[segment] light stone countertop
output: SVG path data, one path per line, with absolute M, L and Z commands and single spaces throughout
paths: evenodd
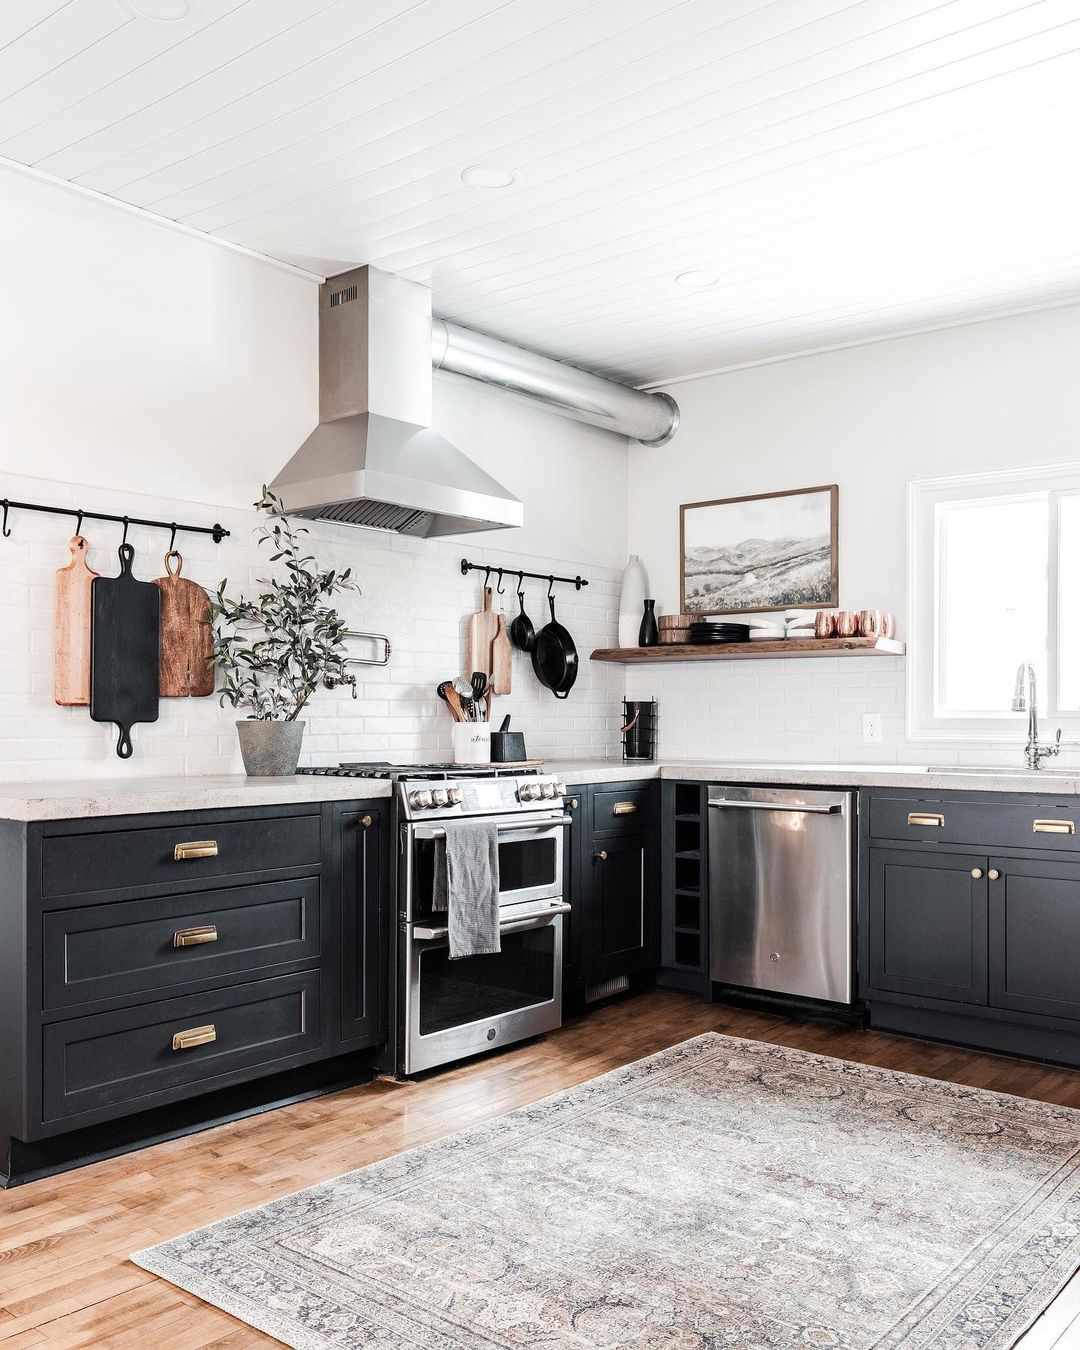
M 0 783 L 0 819 L 25 822 L 263 806 L 345 800 L 372 800 L 390 797 L 392 786 L 387 780 L 364 780 L 303 775 L 275 778 L 249 778 L 243 775 L 135 777 L 129 779 L 63 780 Z
M 389 780 L 338 778 L 312 775 L 259 779 L 232 775 L 222 776 L 0 782 L 0 819 L 28 822 L 336 801 L 386 799 L 393 794 Z M 724 760 L 638 762 L 583 760 L 548 760 L 544 767 L 572 786 L 652 779 L 804 786 L 889 787 L 1041 794 L 1048 796 L 1080 796 L 1080 770 L 1030 772 L 1021 767 L 928 770 L 916 765 L 757 762 Z

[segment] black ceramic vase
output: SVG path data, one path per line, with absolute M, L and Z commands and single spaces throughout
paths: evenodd
M 645 599 L 643 616 L 639 630 L 639 647 L 651 647 L 658 644 L 658 629 L 655 611 L 655 599 Z

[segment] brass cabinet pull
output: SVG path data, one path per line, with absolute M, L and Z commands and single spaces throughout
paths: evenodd
M 1075 835 L 1076 831 L 1075 821 L 1060 819 L 1035 819 L 1032 824 L 1033 832 L 1064 835 Z
M 202 841 L 192 841 L 176 844 L 173 853 L 174 861 L 183 861 L 195 859 L 217 857 L 219 852 L 217 840 L 204 840 Z
M 908 826 L 933 827 L 943 827 L 945 822 L 944 813 L 910 812 L 907 817 Z
M 638 809 L 637 803 L 630 801 L 621 801 L 613 804 L 612 811 L 613 816 L 618 816 L 631 815 L 636 813 Z
M 608 860 L 608 852 L 605 850 L 600 850 L 594 854 L 594 859 L 598 861 L 605 862 Z
M 218 930 L 214 924 L 195 926 L 176 930 L 173 935 L 172 946 L 177 949 L 217 942 L 219 937 Z
M 187 1029 L 174 1034 L 172 1038 L 171 1046 L 173 1051 L 183 1051 L 214 1042 L 217 1038 L 216 1026 L 212 1024 Z
M 990 868 L 987 874 L 988 878 L 993 881 L 999 880 L 1001 876 L 1001 872 L 996 868 Z
M 976 880 L 982 879 L 983 875 L 983 869 L 979 867 L 971 868 L 970 876 Z
M 359 818 L 359 823 L 364 829 L 368 829 L 373 825 L 374 821 L 372 815 L 365 815 Z
M 569 804 L 570 809 L 574 810 L 578 809 L 579 801 L 577 797 L 569 798 L 568 806 Z

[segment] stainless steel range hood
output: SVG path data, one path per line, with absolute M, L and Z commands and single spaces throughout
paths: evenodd
M 427 537 L 521 526 L 523 504 L 436 431 L 432 430 L 431 295 L 429 288 L 367 266 L 330 278 L 319 289 L 320 423 L 273 481 L 273 488 L 293 514 Z

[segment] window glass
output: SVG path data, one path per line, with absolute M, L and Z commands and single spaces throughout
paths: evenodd
M 1074 712 L 1080 710 L 1080 494 L 1066 493 L 1059 496 L 1058 631 L 1058 708 Z

